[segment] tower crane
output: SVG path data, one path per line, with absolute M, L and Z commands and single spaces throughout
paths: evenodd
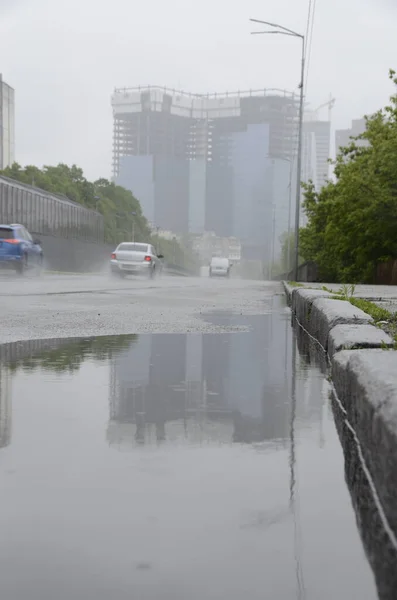
M 332 94 L 330 94 L 328 101 L 324 103 L 317 107 L 314 111 L 316 113 L 321 109 L 327 106 L 328 106 L 328 121 L 331 121 L 331 113 L 336 101 L 335 98 L 332 97 Z

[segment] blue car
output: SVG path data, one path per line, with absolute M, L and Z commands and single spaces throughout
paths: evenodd
M 34 240 L 25 227 L 19 224 L 12 224 L 10 225 L 0 225 L 0 268 L 7 268 L 15 271 L 20 274 L 24 273 L 28 270 L 34 269 L 37 273 L 41 271 L 43 260 L 43 251 L 39 240 Z

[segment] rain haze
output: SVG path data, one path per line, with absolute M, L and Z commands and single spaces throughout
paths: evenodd
M 388 70 L 397 69 L 396 6 L 389 0 L 59 0 L 0 0 L 0 598 L 6 600 L 347 600 L 397 600 L 397 330 L 396 119 L 363 119 L 388 104 L 393 89 Z M 367 130 L 346 153 L 332 175 L 329 158 Z
M 251 36 L 250 32 L 255 29 L 249 21 L 250 17 L 281 23 L 299 32 L 306 31 L 308 0 L 249 1 L 242 3 L 224 0 L 195 2 L 188 0 L 153 0 L 148 3 L 124 0 L 105 1 L 101 0 L 24 0 L 12 1 L 0 0 L 0 44 L 1 70 L 6 81 L 16 89 L 16 159 L 22 164 L 41 164 L 75 163 L 83 167 L 87 177 L 109 176 L 111 168 L 112 120 L 110 97 L 114 88 L 152 84 L 199 93 L 257 89 L 264 87 L 297 90 L 299 79 L 299 41 L 279 36 Z M 333 115 L 333 127 L 348 128 L 351 120 L 376 110 L 386 103 L 391 90 L 387 76 L 389 68 L 396 67 L 395 12 L 392 1 L 358 0 L 320 0 L 316 6 L 307 91 L 307 100 L 313 108 L 325 102 L 331 92 L 336 100 Z

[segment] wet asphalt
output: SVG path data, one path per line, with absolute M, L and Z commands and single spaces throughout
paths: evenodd
M 0 588 L 3 600 L 225 599 L 390 600 L 395 597 L 388 584 L 395 557 L 384 551 L 382 531 L 361 466 L 332 397 L 325 359 L 292 322 L 279 284 L 231 280 L 226 282 L 166 277 L 156 282 L 126 281 L 118 288 L 106 278 L 59 277 L 44 281 L 7 281 L 0 293 L 2 345 L 0 349 Z
M 30 339 L 123 334 L 128 333 L 177 333 L 222 331 L 219 327 L 204 321 L 201 316 L 210 311 L 218 310 L 248 314 L 261 314 L 267 310 L 263 298 L 271 298 L 275 292 L 282 295 L 281 285 L 256 281 L 232 280 L 214 280 L 207 278 L 195 278 L 164 276 L 151 280 L 139 278 L 114 279 L 105 274 L 101 275 L 56 275 L 37 278 L 29 277 L 22 280 L 14 277 L 0 276 L 0 339 L 2 343 Z

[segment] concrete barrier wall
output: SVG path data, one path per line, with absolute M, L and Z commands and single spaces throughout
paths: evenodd
M 331 359 L 339 351 L 347 349 L 374 348 L 394 347 L 393 340 L 384 332 L 373 325 L 371 317 L 360 309 L 354 306 L 350 302 L 336 299 L 329 293 L 320 289 L 294 288 L 283 282 L 289 305 L 300 326 L 321 345 Z
M 332 360 L 332 377 L 337 395 L 346 413 L 346 418 L 358 438 L 364 459 L 376 488 L 382 508 L 394 537 L 397 552 L 397 351 L 386 352 L 383 350 L 371 349 L 363 350 L 340 351 Z
M 49 270 L 80 273 L 78 272 L 98 272 L 108 268 L 111 253 L 115 250 L 115 245 L 102 244 L 86 242 L 81 240 L 59 238 L 54 236 L 37 235 L 42 244 L 45 260 L 45 268 Z M 165 263 L 164 268 L 165 272 L 174 275 L 187 276 L 197 274 L 192 271 L 171 263 Z M 35 238 L 37 234 L 33 234 Z
M 113 245 L 102 244 L 73 239 L 68 239 L 52 236 L 37 234 L 38 239 L 40 239 L 43 249 L 46 269 L 58 271 L 81 272 L 99 271 L 106 267 L 107 262 L 110 260 L 110 254 L 115 249 Z
M 335 399 L 339 407 L 344 428 L 353 439 L 364 473 L 372 492 L 387 542 L 397 561 L 397 353 L 394 349 L 394 342 L 387 334 L 372 324 L 371 317 L 348 302 L 335 299 L 325 291 L 300 288 L 294 288 L 284 283 L 287 299 L 293 314 L 301 329 L 320 344 L 328 357 L 334 387 Z M 338 428 L 341 432 L 340 422 Z
M 378 502 L 374 495 L 372 487 L 367 477 L 355 436 L 346 421 L 345 415 L 333 394 L 332 405 L 334 419 L 344 455 L 345 479 L 356 515 L 356 522 L 368 560 L 373 571 L 380 600 L 395 600 L 397 587 L 397 559 L 395 547 L 393 541 L 385 531 L 384 520 L 377 506 Z
M 318 282 L 318 269 L 316 264 L 312 262 L 306 262 L 298 267 L 298 282 Z M 289 273 L 286 273 L 273 277 L 274 280 L 279 281 L 294 281 L 294 272 L 290 271 Z

